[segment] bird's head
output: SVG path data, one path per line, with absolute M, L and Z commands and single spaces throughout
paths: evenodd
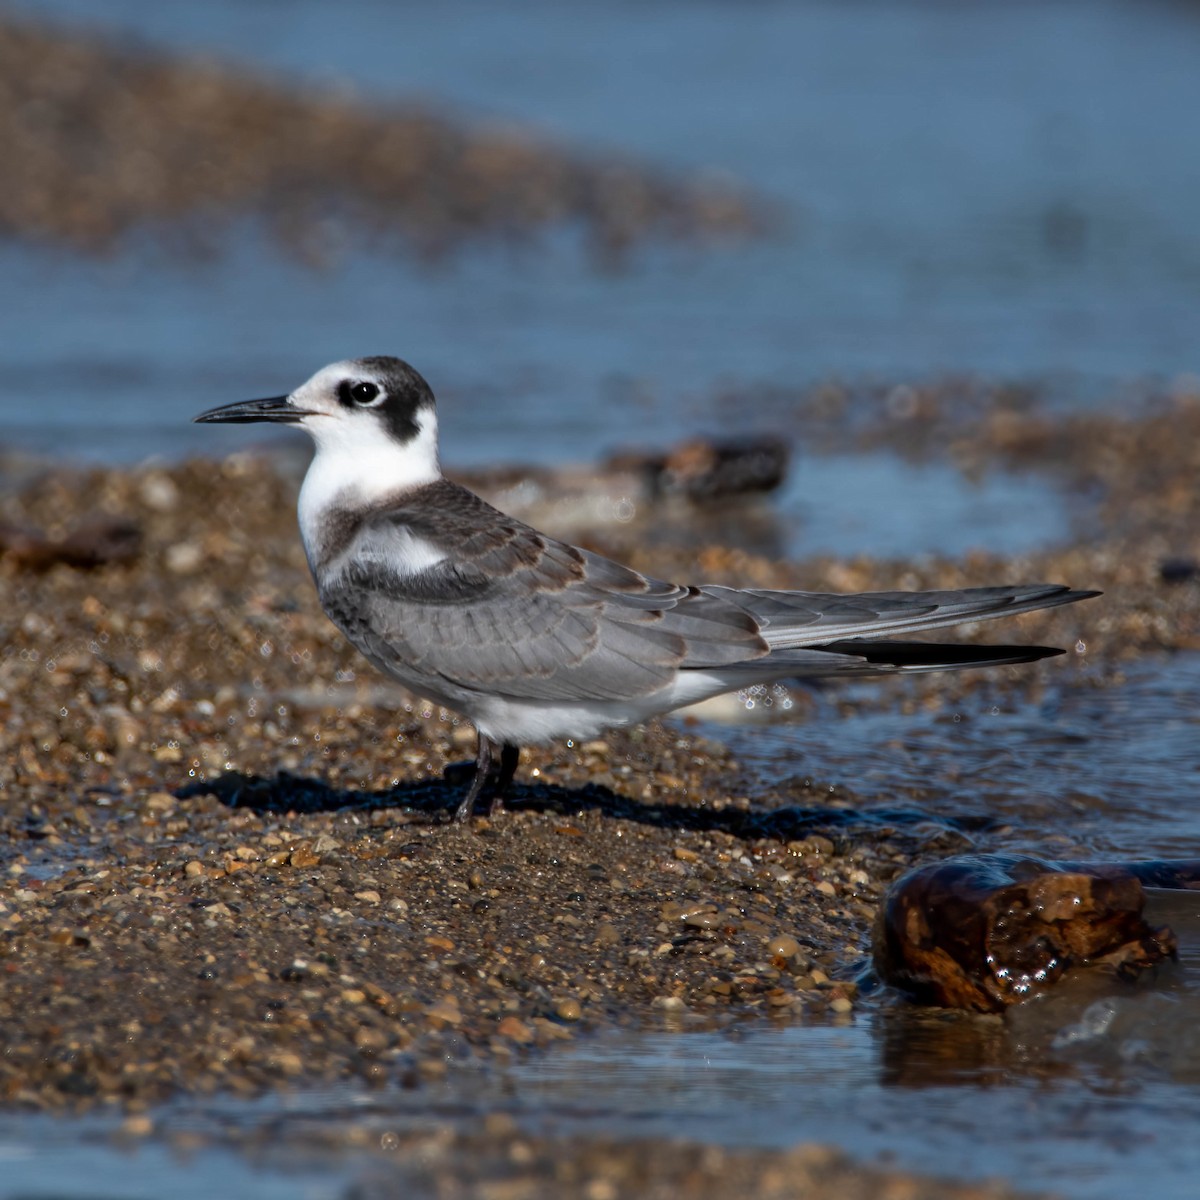
M 206 411 L 195 418 L 197 423 L 239 423 L 268 422 L 299 425 L 314 438 L 319 455 L 349 479 L 383 469 L 393 476 L 416 482 L 439 476 L 436 403 L 432 392 L 422 376 L 402 359 L 383 356 L 342 361 L 325 366 L 290 394 L 226 405 Z

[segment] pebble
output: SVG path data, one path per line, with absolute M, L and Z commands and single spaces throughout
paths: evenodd
M 303 1074 L 305 1067 L 304 1060 L 299 1054 L 292 1051 L 283 1050 L 273 1053 L 270 1057 L 269 1062 L 283 1073 L 290 1076 L 297 1076 Z
M 425 1009 L 427 1016 L 454 1026 L 458 1024 L 463 1020 L 463 1015 L 456 1001 L 451 997 L 445 997 Z
M 183 542 L 168 547 L 164 557 L 168 569 L 177 574 L 192 574 L 200 568 L 204 560 L 204 553 L 200 546 L 193 543 Z
M 556 1005 L 556 1014 L 561 1020 L 574 1022 L 582 1017 L 582 1009 L 579 1001 L 573 998 L 565 998 Z
M 147 1137 L 154 1131 L 154 1122 L 148 1115 L 135 1113 L 128 1116 L 121 1123 L 121 1132 L 127 1136 L 136 1137 Z
M 777 935 L 768 941 L 766 949 L 770 956 L 788 959 L 794 958 L 801 950 L 800 943 L 793 937 L 789 935 Z
M 535 1040 L 535 1036 L 531 1029 L 525 1023 L 515 1016 L 507 1016 L 500 1021 L 497 1027 L 497 1031 L 499 1035 L 523 1045 L 527 1045 Z

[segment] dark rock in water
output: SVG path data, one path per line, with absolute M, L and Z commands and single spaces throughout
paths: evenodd
M 1200 863 L 1083 864 L 1046 862 L 1017 855 L 962 856 L 923 867 L 904 875 L 890 890 L 877 924 L 874 951 L 876 968 L 883 979 L 925 1003 L 996 1013 L 1048 990 L 1071 968 L 1098 964 L 1127 977 L 1176 954 L 1176 938 L 1168 928 L 1152 929 L 1143 918 L 1144 886 L 1189 887 L 1200 881 Z
M 643 476 L 652 496 L 674 495 L 697 501 L 715 500 L 732 496 L 769 492 L 778 487 L 786 477 L 789 457 L 788 446 L 780 439 L 769 435 L 749 438 L 712 440 L 700 438 L 685 441 L 664 454 L 626 452 L 613 456 L 606 465 L 609 469 L 635 471 Z
M 60 564 L 81 569 L 88 569 L 113 563 L 128 563 L 137 558 L 141 548 L 141 530 L 136 523 L 123 519 L 102 518 L 88 522 L 60 538 L 51 537 L 31 527 L 0 524 L 0 555 L 24 569 L 41 571 Z

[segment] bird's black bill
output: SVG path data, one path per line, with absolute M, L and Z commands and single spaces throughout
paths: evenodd
M 290 404 L 288 395 L 235 403 L 206 411 L 194 418 L 194 423 L 247 423 L 262 422 L 297 423 L 308 413 Z

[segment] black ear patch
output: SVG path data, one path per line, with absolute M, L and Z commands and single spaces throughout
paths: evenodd
M 361 368 L 364 378 L 344 380 L 338 387 L 339 403 L 350 409 L 369 409 L 378 414 L 388 433 L 397 443 L 404 444 L 416 437 L 420 430 L 418 415 L 422 409 L 435 410 L 434 395 L 423 377 L 404 361 L 391 357 L 372 357 L 359 360 L 354 364 Z M 367 389 L 376 389 L 375 395 L 368 397 Z

